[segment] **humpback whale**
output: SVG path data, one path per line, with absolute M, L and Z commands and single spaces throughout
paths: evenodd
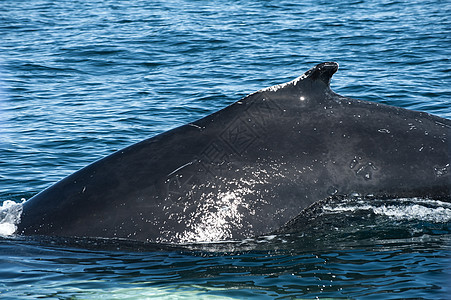
M 451 197 L 451 121 L 426 113 L 340 96 L 330 89 L 330 79 L 339 67 L 334 61 L 319 64 L 292 81 L 257 91 L 221 110 L 203 118 L 145 140 L 118 151 L 83 168 L 39 193 L 24 203 L 22 216 L 16 233 L 26 235 L 122 239 L 156 243 L 179 243 L 239 240 L 275 232 L 293 220 L 306 208 L 319 201 L 335 195 L 372 195 L 378 197 L 421 197 L 449 201 Z

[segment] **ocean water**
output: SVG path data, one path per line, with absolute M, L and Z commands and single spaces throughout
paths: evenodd
M 334 199 L 312 208 L 313 217 L 303 230 L 292 234 L 210 244 L 152 245 L 94 240 L 56 240 L 15 236 L 13 224 L 20 211 L 20 203 L 62 178 L 95 160 L 133 143 L 210 114 L 259 89 L 292 80 L 319 62 L 338 61 L 340 68 L 330 84 L 334 91 L 345 96 L 418 110 L 451 119 L 451 1 L 398 1 L 394 0 L 358 1 L 202 1 L 147 1 L 37 0 L 23 1 L 1 0 L 0 9 L 0 233 L 0 299 L 143 299 L 147 298 L 246 299 L 451 299 L 451 204 L 429 199 Z

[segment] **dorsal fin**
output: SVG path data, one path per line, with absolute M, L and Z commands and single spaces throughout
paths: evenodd
M 338 63 L 334 62 L 325 62 L 317 65 L 308 71 L 304 74 L 302 79 L 306 79 L 309 78 L 315 81 L 319 79 L 320 80 L 328 86 L 330 85 L 330 82 L 333 75 L 337 71 L 339 66 Z
M 319 80 L 325 84 L 329 89 L 330 82 L 333 75 L 338 69 L 338 63 L 334 62 L 325 62 L 317 65 L 309 70 L 299 77 L 289 82 L 273 86 L 260 90 L 261 92 L 268 91 L 275 92 L 282 88 L 290 86 L 296 86 L 305 80 L 309 79 L 313 81 L 317 81 Z

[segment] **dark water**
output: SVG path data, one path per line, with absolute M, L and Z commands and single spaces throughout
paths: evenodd
M 1 229 L 5 231 L 12 215 L 8 200 L 20 202 L 81 167 L 120 148 L 209 114 L 256 90 L 293 79 L 317 63 L 325 61 L 338 61 L 341 68 L 332 80 L 332 88 L 341 95 L 423 111 L 451 119 L 451 1 L 258 1 L 73 1 L 22 1 L 2 0 L 0 4 L 0 177 Z M 129 244 L 103 245 L 104 241 L 67 241 L 39 240 L 10 236 L 0 238 L 0 298 L 98 299 L 189 298 L 237 298 L 282 299 L 307 298 L 400 299 L 404 298 L 451 299 L 451 204 L 423 199 L 405 199 L 370 201 L 363 199 L 346 199 L 321 204 L 304 230 L 287 236 L 271 236 L 241 242 L 176 246 Z

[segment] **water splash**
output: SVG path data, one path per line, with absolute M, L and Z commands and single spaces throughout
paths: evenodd
M 0 209 L 0 237 L 10 236 L 14 234 L 17 229 L 17 225 L 20 221 L 21 216 L 23 207 L 23 203 L 18 203 L 10 200 L 6 200 L 1 204 Z
M 334 202 L 329 203 L 323 207 L 323 212 L 332 214 L 346 212 L 355 213 L 361 211 L 366 211 L 371 212 L 376 215 L 384 216 L 397 221 L 421 221 L 437 223 L 446 223 L 451 222 L 451 203 L 434 200 L 415 198 L 401 198 L 397 199 L 393 199 L 349 200 L 343 202 L 333 203 Z

